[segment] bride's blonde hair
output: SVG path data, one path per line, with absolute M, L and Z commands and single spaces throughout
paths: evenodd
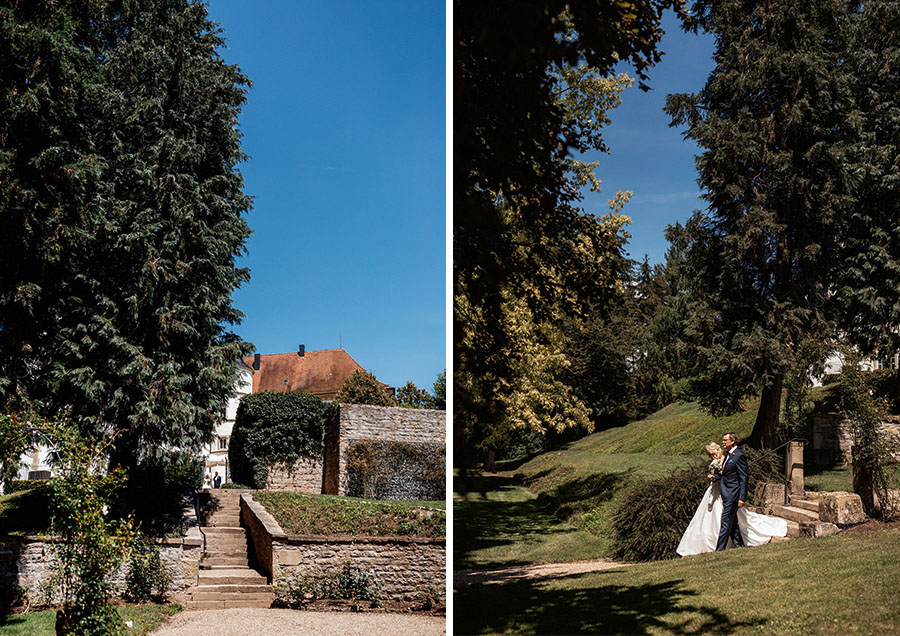
M 720 445 L 714 442 L 711 442 L 705 446 L 705 449 L 708 454 L 716 458 L 720 458 L 724 457 L 723 451 Z

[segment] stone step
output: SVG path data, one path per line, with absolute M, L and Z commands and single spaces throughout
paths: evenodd
M 249 567 L 248 559 L 246 553 L 242 554 L 235 554 L 227 556 L 220 556 L 212 557 L 204 556 L 201 560 L 199 568 L 204 569 L 211 569 L 214 567 Z
M 840 528 L 833 523 L 817 521 L 815 522 L 800 523 L 800 536 L 807 537 L 829 536 L 840 532 Z
M 249 562 L 245 557 L 241 562 L 233 563 L 235 562 L 224 564 L 212 564 L 202 563 L 198 566 L 200 570 L 226 570 L 244 567 L 249 567 Z
M 189 597 L 193 591 L 228 593 L 243 593 L 247 594 L 264 593 L 272 593 L 273 589 L 271 585 L 264 583 L 258 583 L 254 584 L 203 584 L 190 589 L 182 597 Z
M 801 536 L 801 532 L 800 523 L 787 519 L 786 518 L 787 528 L 787 533 L 785 539 L 797 538 Z M 782 538 L 778 538 L 782 540 Z
M 206 527 L 221 528 L 225 527 L 230 528 L 240 528 L 240 521 L 237 517 L 233 519 L 215 519 L 207 520 Z
M 208 591 L 203 588 L 197 588 L 191 594 L 191 598 L 185 600 L 190 601 L 220 600 L 218 601 L 248 600 L 267 600 L 270 602 L 274 599 L 275 595 L 273 591 L 265 592 L 253 592 L 249 593 L 235 592 L 230 592 Z
M 272 605 L 270 600 L 228 600 L 224 601 L 218 600 L 203 600 L 199 601 L 186 601 L 182 607 L 186 610 L 207 610 L 237 608 L 268 608 Z
M 802 523 L 813 523 L 819 521 L 818 514 L 810 511 L 792 506 L 787 506 L 776 504 L 771 505 L 773 515 L 789 520 Z
M 228 559 L 238 557 L 247 558 L 247 551 L 246 547 L 241 549 L 215 550 L 208 550 L 203 553 L 202 560 L 207 561 L 211 559 Z
M 213 585 L 232 584 L 266 584 L 268 579 L 250 568 L 230 568 L 225 569 L 199 570 L 198 575 L 198 585 L 204 585 L 209 584 Z
M 241 527 L 229 527 L 207 526 L 201 526 L 201 531 L 211 536 L 224 537 L 235 536 L 246 537 L 246 529 Z
M 206 549 L 206 553 L 224 553 L 227 555 L 238 553 L 247 553 L 248 545 L 246 541 L 233 541 L 229 542 L 217 541 L 207 541 Z
M 792 497 L 790 501 L 790 505 L 794 507 L 803 509 L 818 514 L 819 508 L 819 503 L 817 500 L 801 499 Z

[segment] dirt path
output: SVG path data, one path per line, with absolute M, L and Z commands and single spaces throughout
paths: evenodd
M 254 635 L 277 636 L 295 636 L 299 634 L 315 634 L 321 636 L 368 636 L 375 634 L 382 636 L 443 636 L 446 632 L 446 621 L 445 617 L 381 613 L 323 612 L 271 609 L 242 608 L 236 609 L 193 611 L 183 611 L 173 617 L 151 635 L 156 636 L 241 636 Z
M 488 570 L 473 570 L 455 571 L 453 575 L 453 583 L 454 587 L 476 584 L 499 584 L 519 580 L 553 578 L 582 573 L 626 567 L 633 565 L 606 559 L 596 559 L 596 560 L 560 563 L 514 566 L 504 568 Z

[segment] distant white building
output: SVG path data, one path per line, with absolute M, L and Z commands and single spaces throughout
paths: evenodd
M 239 363 L 239 375 L 235 385 L 235 391 L 226 404 L 222 421 L 217 425 L 213 439 L 204 448 L 204 472 L 212 479 L 217 471 L 223 482 L 230 481 L 230 470 L 228 464 L 228 449 L 238 406 L 242 397 L 252 392 L 254 370 L 242 360 Z

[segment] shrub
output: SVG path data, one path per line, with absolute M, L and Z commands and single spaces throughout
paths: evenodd
M 172 582 L 172 578 L 161 558 L 159 548 L 145 539 L 137 541 L 129 561 L 128 573 L 126 577 L 125 590 L 123 596 L 128 600 L 134 602 L 146 602 L 150 601 L 163 602 Z
M 425 586 L 418 591 L 417 598 L 423 610 L 430 610 L 443 604 L 445 594 L 443 582 L 435 579 L 429 579 Z
M 312 570 L 300 570 L 279 578 L 275 583 L 276 597 L 273 606 L 297 609 L 302 609 L 312 602 L 322 599 L 361 601 L 369 601 L 373 607 L 379 605 L 383 585 L 376 577 L 370 565 L 357 563 L 348 560 L 338 569 L 328 571 Z
M 348 445 L 347 454 L 348 495 L 376 499 L 391 499 L 434 500 L 443 498 L 445 493 L 445 448 L 442 444 L 430 443 L 413 444 L 405 442 L 378 440 L 357 440 Z
M 675 550 L 708 485 L 705 467 L 699 466 L 675 472 L 666 477 L 639 483 L 625 494 L 614 515 L 614 550 L 617 557 L 630 561 L 648 561 L 676 557 Z
M 696 509 L 708 485 L 705 463 L 696 467 L 673 472 L 669 476 L 639 483 L 626 493 L 614 514 L 614 550 L 617 557 L 631 561 L 649 561 L 677 557 L 675 550 Z M 743 449 L 748 459 L 748 498 L 752 498 L 756 483 L 783 481 L 783 455 L 776 454 L 763 456 L 762 452 L 747 448 Z
M 221 484 L 220 489 L 233 489 L 248 490 L 252 489 L 252 488 L 243 484 L 236 482 L 226 482 Z
M 232 477 L 236 481 L 258 489 L 266 488 L 269 466 L 278 463 L 289 466 L 302 456 L 317 458 L 322 457 L 325 428 L 329 419 L 336 416 L 338 406 L 312 395 L 296 392 L 264 393 L 248 395 L 242 398 L 238 408 L 230 442 L 229 455 Z

